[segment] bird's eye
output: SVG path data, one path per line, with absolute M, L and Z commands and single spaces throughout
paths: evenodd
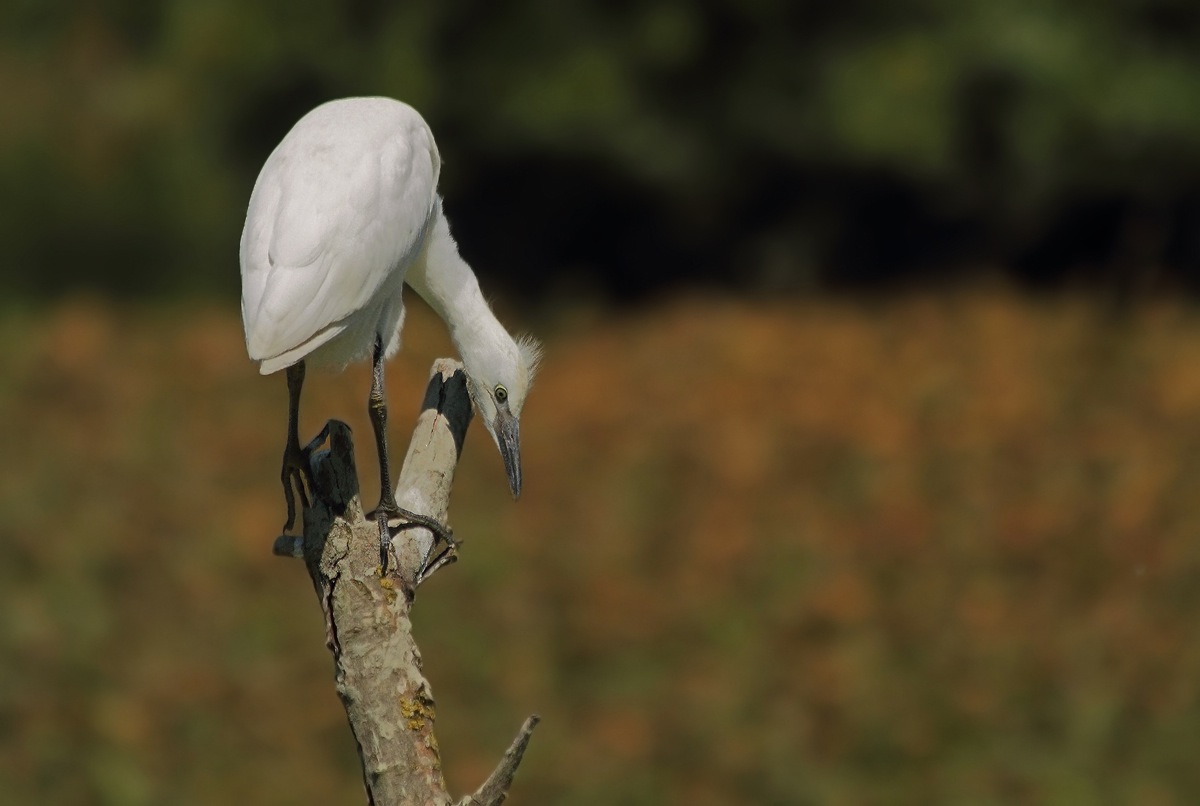
M 497 402 L 502 404 L 506 402 L 508 398 L 508 393 L 506 388 L 502 385 L 498 385 L 494 391 L 494 397 Z

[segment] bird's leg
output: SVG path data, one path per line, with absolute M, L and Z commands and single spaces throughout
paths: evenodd
M 375 435 L 380 467 L 380 501 L 374 513 L 379 526 L 380 542 L 381 576 L 387 575 L 392 534 L 388 523 L 389 517 L 400 517 L 409 521 L 398 526 L 400 530 L 423 527 L 428 529 L 434 534 L 435 542 L 439 539 L 450 545 L 454 545 L 450 529 L 433 518 L 401 508 L 397 505 L 390 477 L 386 431 L 387 411 L 384 387 L 383 350 L 381 339 L 377 334 L 373 354 L 373 375 L 368 407 Z
M 305 376 L 305 363 L 302 361 L 287 368 L 287 382 L 289 395 L 288 432 L 282 464 L 281 476 L 287 509 L 287 518 L 283 529 L 285 533 L 291 529 L 295 522 L 296 509 L 293 485 L 299 492 L 302 505 L 305 509 L 310 505 L 305 486 L 306 481 L 310 489 L 312 485 L 311 470 L 309 464 L 309 448 L 301 448 L 298 436 L 298 416 L 300 395 Z

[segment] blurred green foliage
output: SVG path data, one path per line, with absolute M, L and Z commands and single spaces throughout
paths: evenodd
M 83 284 L 124 293 L 236 289 L 236 242 L 253 177 L 274 144 L 303 112 L 331 96 L 385 94 L 409 101 L 431 120 L 446 158 L 446 195 L 480 225 L 470 248 L 507 268 L 523 266 L 536 276 L 579 268 L 661 274 L 666 279 L 709 273 L 802 283 L 827 261 L 839 238 L 854 238 L 855 178 L 888 176 L 933 212 L 983 226 L 972 244 L 1028 243 L 1047 219 L 1079 200 L 1116 193 L 1151 204 L 1171 204 L 1200 186 L 1200 6 L 1189 0 L 1012 0 L 973 4 L 944 0 L 856 0 L 840 3 L 740 0 L 559 3 L 543 0 L 488 4 L 448 0 L 309 2 L 300 14 L 290 2 L 11 0 L 0 11 L 0 240 L 7 248 L 0 279 L 10 291 L 46 292 Z

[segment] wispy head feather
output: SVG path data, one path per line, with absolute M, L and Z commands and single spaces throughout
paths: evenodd
M 539 368 L 544 352 L 541 343 L 535 338 L 528 334 L 523 334 L 515 340 L 526 375 L 527 388 L 532 385 L 535 376 Z

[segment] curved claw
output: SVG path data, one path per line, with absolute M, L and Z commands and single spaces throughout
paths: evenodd
M 381 507 L 376 514 L 376 518 L 379 528 L 380 561 L 381 571 L 381 576 L 386 576 L 388 569 L 388 559 L 390 554 L 391 544 L 391 532 L 388 523 L 388 513 Z
M 285 451 L 282 463 L 281 477 L 287 510 L 287 518 L 282 531 L 287 533 L 295 525 L 296 505 L 293 487 L 299 492 L 302 509 L 309 508 L 309 499 L 306 489 L 306 482 L 311 488 L 312 482 L 309 473 L 308 451 L 296 445 L 289 445 Z
M 402 508 L 391 502 L 381 501 L 375 512 L 375 517 L 380 529 L 380 546 L 381 574 L 386 576 L 392 539 L 392 529 L 389 525 L 389 520 L 394 517 L 403 518 L 406 522 L 399 525 L 397 531 L 424 527 L 434 534 L 434 545 L 441 541 L 452 547 L 456 545 L 452 531 L 448 526 L 431 517 Z

